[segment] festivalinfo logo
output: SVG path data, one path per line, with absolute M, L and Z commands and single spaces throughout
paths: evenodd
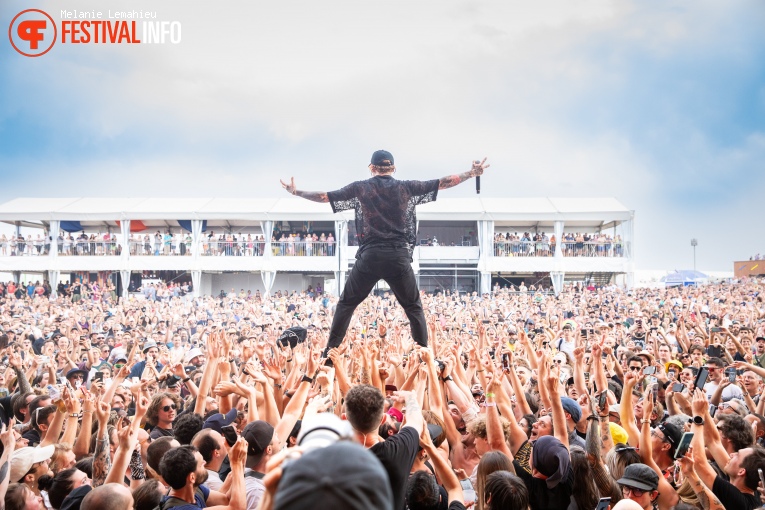
M 140 10 L 122 11 L 97 11 L 60 10 L 60 20 L 58 25 L 48 13 L 39 9 L 26 9 L 15 16 L 9 25 L 9 39 L 14 49 L 22 55 L 29 57 L 39 57 L 49 52 L 57 42 L 61 44 L 91 45 L 118 44 L 180 44 L 182 37 L 182 27 L 180 21 L 159 21 L 157 12 Z

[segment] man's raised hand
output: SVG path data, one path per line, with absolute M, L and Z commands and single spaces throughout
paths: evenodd
M 471 172 L 474 176 L 479 176 L 483 174 L 484 170 L 491 165 L 486 163 L 487 158 L 486 157 L 481 161 L 475 160 L 472 165 Z
M 284 189 L 288 191 L 289 193 L 294 195 L 295 193 L 296 188 L 295 184 L 294 177 L 291 177 L 289 185 L 283 181 L 281 179 L 280 182 Z

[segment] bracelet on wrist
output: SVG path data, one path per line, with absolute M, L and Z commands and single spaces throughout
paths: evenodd
M 314 380 L 314 378 L 307 375 L 303 375 L 301 382 L 307 382 L 311 384 L 313 384 Z

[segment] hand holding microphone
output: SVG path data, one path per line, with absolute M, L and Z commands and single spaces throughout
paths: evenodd
M 476 193 L 480 195 L 480 177 L 486 167 L 487 169 L 490 165 L 485 163 L 487 158 L 484 158 L 483 161 L 475 160 L 472 167 L 471 171 L 476 178 Z

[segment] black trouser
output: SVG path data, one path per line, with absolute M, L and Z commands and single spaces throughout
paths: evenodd
M 414 273 L 412 269 L 408 247 L 374 246 L 362 250 L 347 279 L 343 292 L 337 305 L 324 358 L 330 349 L 339 346 L 343 341 L 354 311 L 357 307 L 369 294 L 380 279 L 385 280 L 409 319 L 413 340 L 420 345 L 427 346 L 427 326 Z

